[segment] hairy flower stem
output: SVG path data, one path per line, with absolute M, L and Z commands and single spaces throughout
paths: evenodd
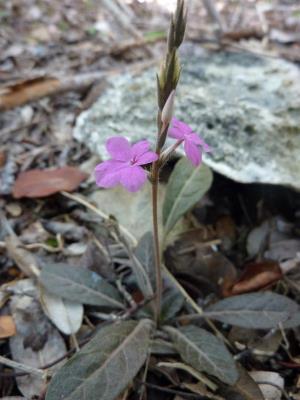
M 159 167 L 157 162 L 154 162 L 152 172 L 152 206 L 153 228 L 154 249 L 155 261 L 155 274 L 156 286 L 155 309 L 155 319 L 157 326 L 159 323 L 160 313 L 161 309 L 162 287 L 161 262 L 161 258 L 159 240 L 158 215 L 158 194 L 159 172 Z
M 177 52 L 183 40 L 186 26 L 186 15 L 185 0 L 177 0 L 177 5 L 176 10 L 171 20 L 167 42 L 167 51 L 159 72 L 157 76 L 158 104 L 157 125 L 158 123 L 158 133 L 156 145 L 156 153 L 158 156 L 158 160 L 153 162 L 151 171 L 152 193 L 153 232 L 154 242 L 156 286 L 155 321 L 158 326 L 159 323 L 161 308 L 163 281 L 162 283 L 162 276 L 161 253 L 159 239 L 158 216 L 158 191 L 159 175 L 160 169 L 169 157 L 161 157 L 161 152 L 165 144 L 169 126 L 173 112 L 175 92 L 180 75 L 180 63 Z M 174 152 L 179 143 L 172 148 L 171 153 Z

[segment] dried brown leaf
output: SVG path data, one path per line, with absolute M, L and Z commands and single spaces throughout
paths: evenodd
M 56 92 L 58 87 L 60 86 L 60 82 L 57 78 L 49 77 L 39 77 L 30 79 L 18 82 L 6 87 L 1 90 L 0 95 L 0 110 L 5 110 L 24 104 L 28 102 Z
M 66 166 L 61 168 L 44 170 L 31 170 L 21 173 L 18 177 L 14 185 L 12 193 L 14 198 L 20 198 L 24 197 L 33 198 L 45 197 L 63 191 L 72 191 L 76 189 L 82 181 L 83 181 L 89 176 L 77 168 Z
M 257 263 L 253 263 L 246 265 L 245 269 L 242 275 L 232 287 L 227 294 L 227 296 L 230 296 L 250 292 L 257 291 L 267 287 L 281 279 L 282 279 L 283 275 L 280 267 L 277 262 L 271 261 L 264 261 Z
M 2 315 L 4 316 L 0 316 L 0 339 L 2 339 L 10 337 L 15 335 L 16 333 L 16 328 L 15 323 L 12 317 L 13 316 L 7 315 Z

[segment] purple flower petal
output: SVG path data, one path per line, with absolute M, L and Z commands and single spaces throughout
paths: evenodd
M 185 135 L 179 128 L 175 127 L 170 127 L 168 131 L 168 136 L 174 138 L 178 140 L 183 140 Z
M 186 124 L 183 122 L 179 120 L 174 117 L 172 120 L 168 134 L 170 137 L 175 138 L 178 140 L 183 140 L 186 135 L 190 135 L 192 133 L 192 129 Z
M 109 170 L 114 170 L 118 168 L 122 168 L 124 166 L 124 162 L 123 161 L 113 160 L 108 160 L 98 164 L 95 168 L 95 174 L 97 173 L 98 176 L 100 176 L 100 174 L 104 174 L 105 173 Z
M 115 186 L 119 184 L 120 182 L 120 171 L 109 171 L 95 180 L 98 186 L 105 188 L 110 188 Z
M 101 187 L 111 187 L 117 185 L 119 182 L 120 170 L 126 166 L 127 165 L 123 162 L 115 160 L 108 160 L 97 165 L 94 172 L 95 174 L 96 184 Z
M 138 159 L 138 158 L 149 150 L 150 144 L 148 141 L 149 140 L 143 140 L 139 142 L 134 144 L 131 149 L 131 158 L 133 158 Z
M 129 161 L 131 157 L 131 148 L 130 144 L 126 138 L 119 136 L 115 136 L 117 137 L 112 137 L 107 140 L 106 145 L 107 150 L 113 159 L 120 161 Z
M 191 133 L 187 135 L 186 134 L 187 139 L 191 141 L 192 142 L 197 145 L 201 145 L 201 146 L 205 144 L 204 140 L 197 134 L 193 132 Z
M 156 161 L 158 159 L 158 155 L 154 152 L 150 151 L 147 151 L 147 152 L 140 156 L 135 164 L 136 165 L 143 165 L 151 163 L 154 161 Z
M 202 159 L 201 149 L 198 147 L 191 141 L 187 139 L 185 139 L 184 145 L 184 149 L 187 156 L 194 166 L 198 166 L 201 163 Z
M 188 134 L 192 132 L 193 132 L 191 127 L 187 124 L 182 121 L 179 120 L 174 117 L 172 119 L 171 126 L 179 130 L 184 134 Z
M 139 166 L 131 166 L 123 169 L 122 169 L 120 178 L 120 182 L 127 190 L 131 192 L 135 192 L 138 191 L 145 182 L 147 178 L 147 175 L 143 168 Z

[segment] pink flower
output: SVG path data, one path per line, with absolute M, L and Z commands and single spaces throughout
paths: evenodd
M 131 146 L 127 139 L 123 137 L 117 136 L 108 139 L 106 143 L 106 147 L 112 159 L 101 163 L 96 166 L 95 171 L 96 184 L 101 187 L 108 188 L 115 186 L 119 184 L 123 185 L 128 191 L 133 192 L 137 191 L 145 182 L 147 178 L 147 173 L 141 166 L 157 160 L 159 155 L 149 150 L 150 145 L 147 140 L 143 140 Z
M 179 144 L 184 142 L 184 148 L 186 155 L 191 162 L 194 166 L 198 166 L 202 161 L 202 151 L 206 152 L 210 152 L 212 151 L 209 145 L 205 143 L 205 142 L 199 135 L 194 132 L 190 126 L 179 120 L 173 118 L 171 123 L 170 128 L 168 133 L 170 137 L 177 139 Z

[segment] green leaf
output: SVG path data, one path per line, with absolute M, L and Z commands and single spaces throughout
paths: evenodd
M 299 306 L 297 312 L 294 313 L 282 324 L 284 329 L 296 328 L 296 327 L 300 326 L 300 309 Z
M 74 302 L 113 308 L 124 308 L 119 294 L 117 290 L 99 275 L 91 271 L 77 267 L 72 267 L 67 264 L 57 263 L 59 264 L 48 264 L 43 267 L 40 276 L 40 281 L 45 288 L 51 293 Z
M 178 329 L 171 327 L 166 327 L 165 329 L 170 335 L 175 347 L 184 361 L 198 371 L 203 371 L 216 377 L 225 383 L 233 385 L 237 381 L 239 376 L 233 358 L 223 343 L 216 337 L 212 334 L 196 326 L 191 325 Z
M 134 253 L 135 256 L 142 266 L 147 275 L 148 279 L 150 282 L 152 288 L 155 288 L 155 264 L 154 247 L 153 236 L 151 232 L 146 232 L 139 241 Z
M 136 281 L 138 285 L 145 297 L 146 298 L 151 298 L 153 295 L 153 289 L 150 280 L 146 271 L 144 267 L 137 257 L 133 254 L 131 258 L 132 264 L 132 269 L 136 279 Z
M 285 296 L 270 292 L 259 292 L 255 293 L 245 294 L 227 298 L 205 309 L 204 316 L 229 324 L 246 328 L 261 329 L 271 329 L 286 321 L 288 321 L 290 317 L 298 311 L 298 305 L 293 301 Z
M 130 383 L 144 363 L 147 357 L 152 324 L 150 320 L 142 320 L 138 321 L 125 321 L 107 326 L 101 329 L 92 340 L 70 359 L 54 377 L 51 381 L 46 396 L 46 400 L 56 400 L 60 399 L 69 400 L 114 400 L 127 386 Z
M 171 343 L 159 338 L 158 338 L 151 340 L 151 344 L 150 348 L 151 354 L 162 355 L 172 355 L 177 354 L 177 352 L 173 345 Z
M 166 191 L 166 195 L 163 206 L 163 222 L 166 236 L 180 218 L 199 201 L 208 190 L 212 183 L 212 172 L 206 165 L 202 164 L 195 168 L 188 159 L 185 157 L 179 160 L 174 169 L 167 185 Z
M 58 296 L 48 292 L 45 288 L 41 287 L 40 290 L 40 298 L 41 304 L 45 313 L 48 317 L 59 330 L 65 334 L 68 335 L 76 333 L 80 328 L 82 324 L 83 316 L 84 312 L 82 303 L 76 302 L 71 302 Z
M 183 305 L 185 300 L 182 294 L 178 292 L 177 288 L 172 287 L 164 294 L 162 299 L 161 316 L 161 321 L 167 321 L 174 317 L 180 310 L 181 309 Z

